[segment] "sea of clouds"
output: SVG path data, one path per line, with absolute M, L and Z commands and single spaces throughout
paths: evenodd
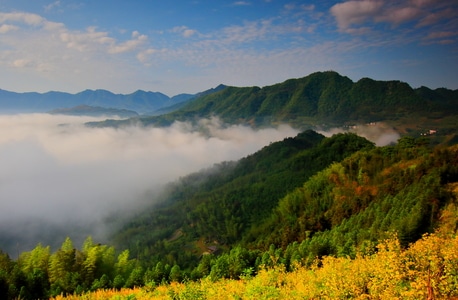
M 92 128 L 85 126 L 84 122 L 100 120 L 96 118 L 41 114 L 17 114 L 0 116 L 0 248 L 13 254 L 33 248 L 37 243 L 59 245 L 68 235 L 78 243 L 89 234 L 102 240 L 109 231 L 106 219 L 115 214 L 126 215 L 147 205 L 154 201 L 154 195 L 163 185 L 180 177 L 223 161 L 236 160 L 255 152 L 271 142 L 281 140 L 286 137 L 294 136 L 299 132 L 288 126 L 257 130 L 241 125 L 225 126 L 217 118 L 201 120 L 197 125 L 177 122 L 166 128 L 131 126 L 123 128 Z
M 74 241 L 76 248 L 89 235 L 102 242 L 115 227 L 117 219 L 128 218 L 145 207 L 154 203 L 156 196 L 165 184 L 188 174 L 224 161 L 237 160 L 253 153 L 272 142 L 296 135 L 299 132 L 286 124 L 275 128 L 254 129 L 246 126 L 223 124 L 218 118 L 202 119 L 196 124 L 177 122 L 166 128 L 144 127 L 135 125 L 119 128 L 97 128 L 85 126 L 85 122 L 98 121 L 102 118 L 41 114 L 0 115 L 0 248 L 14 256 L 23 251 L 28 251 L 39 243 L 56 247 L 69 235 Z M 359 125 L 349 130 L 374 141 L 379 147 L 394 142 L 400 137 L 396 131 L 382 123 L 375 125 Z M 319 132 L 326 136 L 345 131 L 338 128 Z

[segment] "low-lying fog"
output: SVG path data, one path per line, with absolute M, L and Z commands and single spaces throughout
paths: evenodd
M 76 117 L 42 114 L 24 114 L 20 115 L 0 115 L 0 248 L 14 256 L 23 251 L 28 251 L 39 242 L 45 245 L 60 245 L 66 236 L 70 236 L 77 246 L 89 234 L 102 241 L 108 229 L 104 220 L 113 213 L 121 211 L 127 213 L 142 207 L 147 201 L 152 201 L 154 192 L 163 184 L 190 173 L 222 161 L 236 160 L 254 152 L 271 142 L 296 135 L 297 131 L 287 126 L 281 126 L 275 129 L 254 130 L 243 126 L 224 126 L 216 119 L 202 120 L 198 128 L 205 128 L 207 135 L 202 134 L 186 123 L 176 123 L 167 128 L 145 128 L 132 126 L 127 128 L 90 128 L 83 126 L 85 122 L 98 120 L 90 117 Z
M 331 136 L 335 134 L 346 132 L 351 132 L 363 137 L 371 141 L 377 145 L 375 146 L 385 146 L 391 144 L 396 143 L 400 137 L 400 134 L 390 126 L 382 122 L 366 124 L 359 124 L 346 129 L 340 128 L 335 128 L 329 129 L 325 131 L 316 131 L 327 137 Z
M 32 249 L 39 242 L 45 245 L 59 246 L 66 236 L 70 236 L 78 248 L 86 236 L 91 235 L 101 243 L 114 224 L 106 221 L 111 216 L 126 216 L 154 201 L 154 194 L 161 190 L 162 185 L 180 177 L 223 161 L 236 160 L 255 152 L 270 143 L 297 134 L 297 130 L 285 125 L 277 128 L 255 130 L 244 126 L 224 126 L 217 118 L 201 120 L 197 126 L 178 122 L 167 128 L 159 128 L 134 126 L 123 128 L 91 128 L 84 126 L 84 122 L 100 120 L 92 117 L 77 117 L 43 114 L 22 114 L 16 115 L 0 115 L 0 249 L 15 257 L 18 253 Z M 393 129 L 382 126 L 358 126 L 356 132 L 382 146 L 395 141 L 400 137 Z M 335 129 L 322 134 L 329 136 L 343 130 Z

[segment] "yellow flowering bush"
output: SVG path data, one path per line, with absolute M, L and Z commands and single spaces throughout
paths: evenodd
M 458 299 L 458 236 L 438 233 L 426 235 L 406 249 L 402 249 L 396 236 L 390 238 L 378 244 L 378 251 L 373 254 L 359 254 L 353 259 L 346 257 L 324 257 L 316 261 L 313 266 L 307 267 L 297 264 L 293 271 L 287 272 L 282 264 L 261 269 L 256 276 L 246 276 L 238 280 L 224 279 L 213 281 L 209 278 L 181 283 L 175 282 L 154 287 L 114 290 L 100 290 L 82 295 L 58 296 L 54 300 L 94 299 L 109 300 L 134 299 L 138 300 L 149 299 L 260 299 L 454 299 Z

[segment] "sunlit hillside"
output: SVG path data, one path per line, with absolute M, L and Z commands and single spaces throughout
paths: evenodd
M 286 272 L 285 267 L 281 264 L 261 269 L 256 276 L 244 275 L 239 279 L 221 279 L 213 281 L 208 277 L 197 281 L 173 282 L 166 284 L 151 284 L 142 288 L 114 290 L 100 290 L 86 294 L 63 297 L 59 296 L 52 299 L 58 300 L 87 299 L 250 299 L 454 299 L 458 297 L 458 238 L 455 232 L 449 231 L 450 227 L 433 234 L 427 235 L 404 250 L 395 236 L 378 244 L 374 253 L 360 253 L 353 259 L 346 257 L 335 258 L 330 256 L 317 259 L 311 267 L 304 267 L 299 262 L 292 271 Z M 449 206 L 443 213 L 446 225 L 456 227 L 458 212 L 455 206 Z

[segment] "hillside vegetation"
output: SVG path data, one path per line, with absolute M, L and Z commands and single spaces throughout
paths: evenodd
M 217 116 L 227 123 L 248 124 L 252 126 L 269 126 L 282 123 L 290 124 L 301 129 L 361 124 L 383 121 L 396 128 L 400 133 L 418 136 L 429 129 L 435 129 L 441 136 L 454 135 L 458 129 L 456 118 L 458 111 L 458 91 L 441 88 L 434 90 L 424 87 L 414 89 L 406 83 L 399 81 L 379 81 L 368 78 L 363 78 L 356 82 L 333 71 L 314 73 L 302 78 L 292 79 L 270 86 L 262 87 L 225 87 L 213 93 L 198 97 L 180 107 L 175 111 L 159 116 L 123 121 L 108 120 L 104 122 L 90 124 L 94 126 L 121 126 L 139 122 L 145 125 L 167 126 L 177 120 L 190 121 Z
M 85 294 L 64 297 L 58 296 L 54 300 L 91 299 L 211 299 L 413 299 L 456 299 L 458 292 L 457 278 L 458 240 L 456 236 L 439 233 L 441 234 L 426 235 L 406 249 L 401 248 L 395 237 L 380 242 L 375 253 L 362 253 L 353 259 L 346 257 L 337 258 L 329 256 L 315 261 L 314 265 L 310 267 L 298 265 L 288 273 L 282 264 L 261 269 L 256 276 L 245 275 L 238 279 L 221 279 L 217 281 L 206 278 L 198 281 L 178 282 L 174 281 L 169 284 L 151 285 L 145 288 L 101 290 Z M 456 208 L 449 212 L 456 214 Z
M 186 176 L 170 186 L 161 206 L 153 208 L 146 213 L 137 217 L 124 227 L 114 238 L 116 245 L 128 245 L 134 256 L 151 260 L 156 259 L 168 264 L 178 264 L 185 267 L 192 266 L 208 247 L 225 248 L 249 238 L 251 233 L 268 219 L 281 198 L 303 184 L 309 177 L 331 164 L 359 150 L 374 147 L 372 143 L 353 134 L 340 134 L 328 139 L 312 131 L 306 131 L 293 138 L 289 138 L 272 144 L 236 163 L 230 162 L 220 164 L 211 169 Z M 171 239 L 175 232 L 181 232 L 180 239 Z M 184 256 L 183 249 L 188 250 Z
M 327 139 L 309 130 L 294 137 L 272 144 L 236 163 L 226 163 L 183 178 L 169 186 L 169 190 L 159 207 L 153 207 L 127 224 L 113 239 L 115 247 L 94 243 L 90 237 L 78 250 L 68 238 L 56 252 L 41 245 L 30 251 L 22 253 L 15 262 L 5 254 L 0 255 L 0 295 L 5 299 L 17 297 L 29 299 L 113 288 L 117 289 L 147 286 L 146 290 L 130 290 L 129 294 L 161 295 L 165 298 L 175 294 L 192 300 L 194 293 L 204 298 L 222 289 L 241 297 L 281 296 L 299 289 L 296 295 L 326 295 L 333 297 L 344 290 L 350 295 L 383 295 L 384 291 L 376 286 L 394 287 L 392 293 L 407 298 L 433 292 L 442 297 L 454 296 L 458 274 L 454 269 L 458 261 L 456 249 L 436 243 L 456 243 L 457 216 L 458 146 L 431 148 L 425 139 L 402 138 L 396 146 L 376 147 L 366 140 L 353 134 L 340 134 Z M 361 277 L 355 284 L 342 289 L 338 285 L 352 282 L 356 273 Z M 386 277 L 387 271 L 398 270 L 399 277 Z M 234 285 L 238 286 L 238 292 L 231 292 Z M 436 233 L 422 239 L 424 233 Z M 184 280 L 196 283 L 177 284 Z M 416 253 L 423 248 L 431 252 Z

